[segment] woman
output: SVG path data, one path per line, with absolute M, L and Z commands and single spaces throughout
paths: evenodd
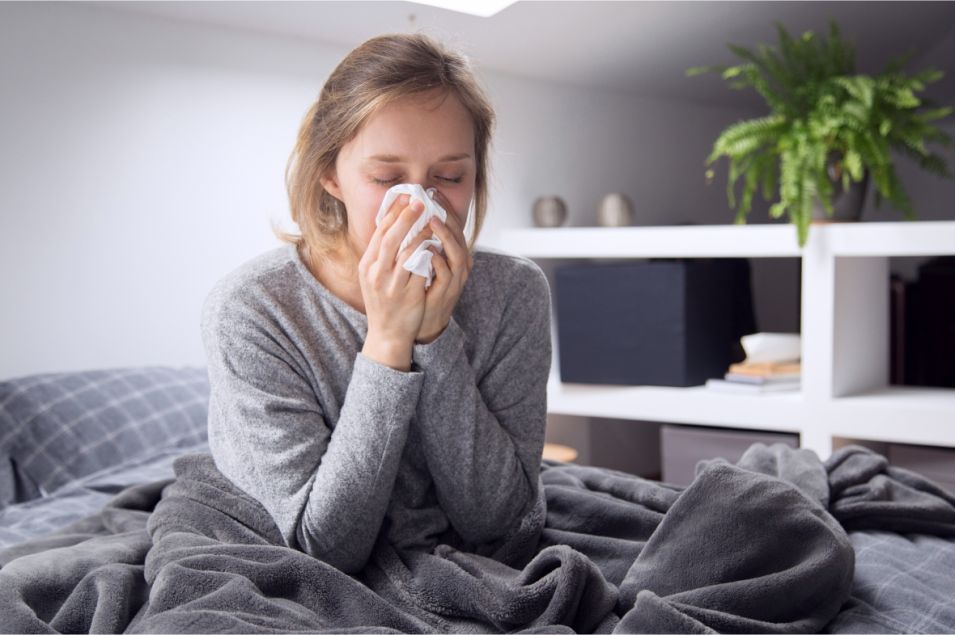
M 546 385 L 551 359 L 549 286 L 540 268 L 526 258 L 474 247 L 487 203 L 487 159 L 494 113 L 466 60 L 423 35 L 398 34 L 373 38 L 352 51 L 336 68 L 303 121 L 287 173 L 292 215 L 302 235 L 279 235 L 288 242 L 245 263 L 215 284 L 202 309 L 202 331 L 210 379 L 209 439 L 212 455 L 220 471 L 267 508 L 287 543 L 350 574 L 363 569 L 379 536 L 404 549 L 433 549 L 438 542 L 489 554 L 532 510 L 539 516 L 544 502 L 539 476 L 545 426 Z M 378 226 L 374 221 L 387 189 L 401 182 L 437 188 L 436 200 L 448 212 L 446 224 L 436 220 L 400 253 L 397 248 L 422 210 L 401 196 Z M 441 240 L 443 252 L 433 249 L 434 282 L 425 290 L 425 278 L 401 267 L 421 241 L 433 235 Z M 472 206 L 474 228 L 469 242 L 463 231 Z

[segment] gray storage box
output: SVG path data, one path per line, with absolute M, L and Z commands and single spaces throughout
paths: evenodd
M 799 448 L 799 434 L 726 429 L 666 424 L 661 428 L 661 447 L 662 481 L 676 485 L 687 486 L 694 480 L 696 464 L 702 459 L 723 458 L 734 464 L 752 444 L 759 442 L 769 445 L 776 443 L 783 443 L 794 448 Z
M 918 473 L 934 481 L 951 492 L 955 494 L 955 449 L 917 446 L 893 443 L 888 446 L 887 457 L 891 465 L 904 468 Z

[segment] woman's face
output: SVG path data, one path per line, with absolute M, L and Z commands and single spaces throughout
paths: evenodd
M 375 219 L 385 193 L 391 187 L 400 183 L 414 183 L 437 189 L 436 199 L 449 214 L 455 214 L 464 227 L 474 190 L 476 171 L 473 124 L 471 116 L 454 93 L 433 92 L 401 99 L 385 106 L 369 119 L 356 136 L 342 148 L 336 160 L 335 173 L 321 179 L 323 187 L 346 206 L 348 222 L 348 238 L 355 257 L 359 259 L 366 249 L 376 228 Z

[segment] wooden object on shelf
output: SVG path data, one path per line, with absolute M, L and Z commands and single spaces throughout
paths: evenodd
M 543 450 L 543 458 L 549 460 L 558 461 L 568 463 L 573 462 L 578 456 L 577 450 L 569 446 L 551 443 L 545 443 Z

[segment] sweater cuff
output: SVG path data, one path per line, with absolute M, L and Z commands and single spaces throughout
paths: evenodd
M 415 403 L 423 385 L 424 374 L 412 363 L 410 371 L 401 371 L 372 359 L 358 351 L 355 362 L 352 381 L 359 380 L 359 388 L 366 388 L 369 395 L 395 395 L 399 404 L 399 415 L 410 414 L 414 411 Z
M 465 340 L 464 332 L 452 316 L 444 330 L 436 339 L 429 343 L 417 343 L 413 345 L 412 352 L 413 368 L 434 370 L 443 375 L 444 371 L 451 367 L 464 348 Z
M 400 381 L 407 380 L 407 376 L 420 375 L 420 371 L 416 371 L 412 362 L 411 371 L 402 371 L 377 361 L 365 355 L 359 351 L 356 357 L 356 365 L 360 364 L 366 367 L 362 369 L 363 371 L 381 375 L 384 381 Z

